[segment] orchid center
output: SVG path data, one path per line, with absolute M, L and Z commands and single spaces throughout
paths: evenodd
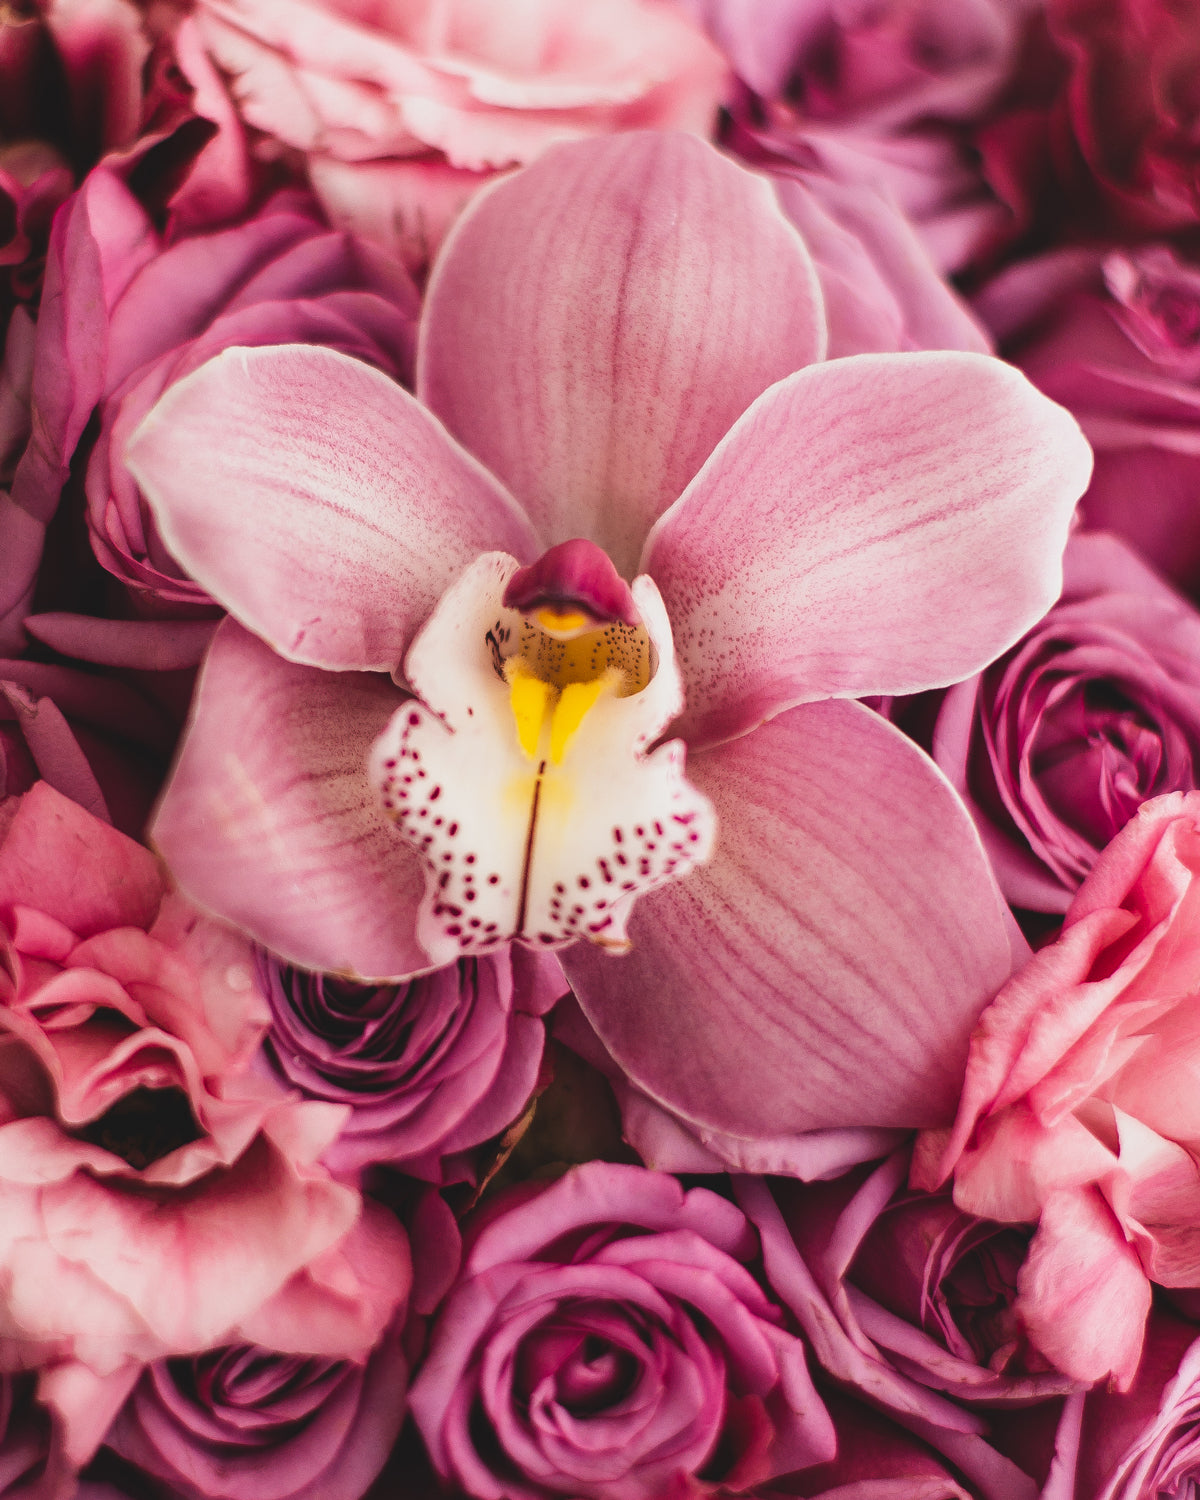
M 636 897 L 686 873 L 710 853 L 716 823 L 706 798 L 684 779 L 684 745 L 676 740 L 647 751 L 683 706 L 668 619 L 655 586 L 647 576 L 625 583 L 605 553 L 589 541 L 575 540 L 555 546 L 526 568 L 502 552 L 480 557 L 447 591 L 405 658 L 405 675 L 417 697 L 399 709 L 374 747 L 370 768 L 386 816 L 423 857 L 428 879 L 417 935 L 436 964 L 513 940 L 550 948 L 584 938 L 617 952 L 627 947 L 626 924 Z

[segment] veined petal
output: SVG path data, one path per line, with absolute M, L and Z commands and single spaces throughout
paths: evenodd
M 383 821 L 366 774 L 367 751 L 403 696 L 384 677 L 354 673 L 331 674 L 285 662 L 230 620 L 219 628 L 199 680 L 189 730 L 150 833 L 185 893 L 296 965 L 366 977 L 403 976 L 430 966 L 414 935 L 423 882 L 419 861 Z
M 769 185 L 691 136 L 638 132 L 564 145 L 478 196 L 448 239 L 428 287 L 418 357 L 417 392 L 465 445 L 510 487 L 548 543 L 584 535 L 605 549 L 623 575 L 630 578 L 648 527 L 677 496 L 730 425 L 770 383 L 824 354 L 825 324 L 817 276 L 802 240 L 779 210 Z
M 909 693 L 962 680 L 995 658 L 1047 610 L 1061 588 L 1061 558 L 1071 514 L 1091 472 L 1091 453 L 1072 416 L 1037 392 L 1018 371 L 991 357 L 961 352 L 859 355 L 797 372 L 766 392 L 742 418 L 649 538 L 641 565 L 658 583 L 671 618 L 688 707 L 681 729 L 691 744 L 711 743 L 745 731 L 783 707 L 822 698 Z
M 615 959 L 581 944 L 563 954 L 564 967 L 585 1013 L 614 1057 L 640 1088 L 699 1126 L 745 1138 L 840 1126 L 914 1126 L 951 1120 L 959 1093 L 973 1024 L 1012 967 L 1003 905 L 970 819 L 933 763 L 891 726 L 859 704 L 837 702 L 797 707 L 753 733 L 689 761 L 689 775 L 716 808 L 720 832 L 711 863 L 641 902 L 630 923 L 631 952 Z
M 657 670 L 645 688 L 627 697 L 603 694 L 590 706 L 560 761 L 526 753 L 518 737 L 509 685 L 497 662 L 522 617 L 502 604 L 505 587 L 519 566 L 514 558 L 497 552 L 478 559 L 448 591 L 405 659 L 405 675 L 422 698 L 399 707 L 372 750 L 370 770 L 385 812 L 398 826 L 397 846 L 421 851 L 429 881 L 417 932 L 434 964 L 495 948 L 516 936 L 545 949 L 583 938 L 608 947 L 622 947 L 629 913 L 637 896 L 686 871 L 706 857 L 712 838 L 712 809 L 683 777 L 684 747 L 675 740 L 647 754 L 646 749 L 678 712 L 682 701 L 666 615 L 650 579 L 634 580 L 632 598 L 657 654 Z
M 450 580 L 479 552 L 500 546 L 526 559 L 538 550 L 531 526 L 509 496 L 407 392 L 375 368 L 326 348 L 303 345 L 229 349 L 169 389 L 132 436 L 126 459 L 152 507 L 164 541 L 179 563 L 242 623 L 292 661 L 328 669 L 391 671 Z

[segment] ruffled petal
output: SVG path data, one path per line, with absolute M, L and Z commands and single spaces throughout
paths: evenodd
M 1050 606 L 1061 588 L 1061 558 L 1070 517 L 1090 474 L 1091 453 L 1073 418 L 998 359 L 962 352 L 858 355 L 795 373 L 764 394 L 736 425 L 677 504 L 655 525 L 640 566 L 658 582 L 671 619 L 689 701 L 683 731 L 693 744 L 729 738 L 788 705 L 829 697 L 909 693 L 962 680 L 1006 649 Z
M 585 1013 L 614 1057 L 644 1091 L 696 1124 L 744 1138 L 839 1126 L 910 1126 L 948 1121 L 954 1114 L 974 1021 L 1012 967 L 1003 904 L 968 816 L 932 763 L 887 723 L 856 703 L 827 703 L 794 709 L 752 734 L 688 762 L 691 778 L 716 806 L 720 829 L 712 863 L 642 901 L 630 921 L 631 953 L 613 959 L 580 944 L 563 954 L 564 967 Z
M 407 975 L 430 964 L 415 938 L 415 921 L 424 886 L 419 860 L 382 819 L 366 770 L 370 746 L 402 699 L 388 679 L 357 673 L 329 674 L 285 662 L 231 621 L 219 629 L 199 681 L 190 729 L 150 834 L 187 895 L 294 963 L 322 970 L 373 977 Z
M 176 561 L 240 621 L 292 661 L 328 669 L 392 671 L 449 581 L 479 553 L 498 546 L 526 560 L 539 550 L 528 522 L 509 497 L 402 388 L 378 370 L 329 349 L 304 344 L 227 350 L 171 388 L 132 436 L 125 457 L 154 511 L 159 530 Z
M 427 295 L 418 365 L 418 392 L 457 437 L 508 485 L 550 543 L 582 534 L 606 549 L 624 576 L 632 577 L 642 540 L 653 521 L 675 499 L 734 420 L 771 383 L 823 354 L 826 329 L 816 273 L 801 240 L 779 211 L 769 185 L 690 136 L 643 133 L 611 137 L 552 149 L 526 170 L 479 195 L 448 239 Z

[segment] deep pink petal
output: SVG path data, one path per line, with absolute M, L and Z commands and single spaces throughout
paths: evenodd
M 192 723 L 150 835 L 186 893 L 287 959 L 312 968 L 371 976 L 401 975 L 428 966 L 414 938 L 415 917 L 425 884 L 419 860 L 382 819 L 365 771 L 368 749 L 402 699 L 387 679 L 364 674 L 326 673 L 285 662 L 231 621 L 219 629 L 199 681 Z
M 961 680 L 994 658 L 1045 612 L 1059 592 L 1067 524 L 1090 471 L 1091 454 L 1072 417 L 1039 394 L 1014 368 L 985 356 L 960 352 L 860 355 L 800 371 L 767 392 L 740 421 L 648 540 L 641 568 L 655 577 L 668 607 L 688 694 L 685 736 L 707 742 L 743 731 L 782 706 L 826 697 L 908 693 Z
M 582 534 L 605 548 L 628 578 L 649 525 L 674 500 L 733 421 L 769 384 L 823 354 L 825 329 L 816 275 L 802 242 L 778 209 L 768 185 L 689 136 L 645 133 L 611 137 L 552 149 L 533 166 L 479 195 L 451 235 L 429 286 L 418 363 L 418 392 L 457 437 L 508 485 L 550 543 Z
M 617 1060 L 643 1090 L 696 1123 L 739 1136 L 768 1136 L 830 1126 L 909 1126 L 951 1118 L 958 1097 L 972 1026 L 1012 966 L 1002 903 L 970 820 L 934 765 L 892 727 L 857 703 L 829 703 L 796 708 L 743 739 L 689 760 L 689 778 L 712 799 L 720 821 L 712 863 L 642 900 L 630 924 L 633 951 L 617 959 L 580 944 L 564 952 L 564 967 L 586 1014 Z
M 479 553 L 498 547 L 528 560 L 539 550 L 527 520 L 503 491 L 404 390 L 376 369 L 328 349 L 301 344 L 228 350 L 171 388 L 131 438 L 126 459 L 152 506 L 161 535 L 180 564 L 240 621 L 293 661 L 331 669 L 392 670 L 449 582 Z

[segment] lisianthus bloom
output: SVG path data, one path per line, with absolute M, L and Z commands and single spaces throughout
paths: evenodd
M 1065 551 L 1063 597 L 1018 645 L 976 677 L 949 690 L 937 711 L 930 744 L 935 759 L 971 805 L 1004 893 L 1015 906 L 1038 911 L 1063 913 L 1096 858 L 1145 801 L 1167 792 L 1193 790 L 1200 765 L 1200 614 L 1115 537 L 1101 533 L 1076 532 Z
M 53 1366 L 42 1378 L 41 1395 L 62 1417 L 69 1454 L 79 1463 L 101 1437 L 112 1398 L 119 1405 L 142 1360 L 189 1353 L 232 1339 L 339 1358 L 365 1356 L 408 1294 L 409 1259 L 404 1230 L 315 1163 L 343 1117 L 337 1106 L 297 1100 L 254 1076 L 246 1067 L 268 1019 L 245 939 L 202 918 L 168 887 L 152 854 L 42 783 L 9 803 L 0 859 L 0 1250 L 7 1363 Z
M 229 81 L 239 112 L 274 154 L 284 145 L 303 155 L 311 183 L 333 222 L 373 237 L 407 263 L 425 265 L 463 204 L 498 170 L 528 161 L 553 143 L 639 127 L 711 131 L 727 81 L 727 67 L 719 52 L 670 0 L 511 0 L 500 10 L 483 0 L 452 0 L 373 7 L 328 0 L 200 0 L 186 28 Z
M 1196 1166 L 1194 1080 L 1198 1043 L 1195 996 L 1200 985 L 1196 873 L 1200 866 L 1200 793 L 1173 793 L 1146 803 L 1098 859 L 1068 910 L 1061 935 L 1011 978 L 981 1019 L 971 1050 L 958 1117 L 952 1132 L 923 1136 L 913 1176 L 927 1186 L 953 1172 L 954 1201 L 967 1211 L 1010 1223 L 1037 1223 L 1019 1279 L 1016 1312 L 1029 1338 L 1058 1368 L 1083 1381 L 1112 1377 L 1126 1389 L 1137 1371 L 1152 1282 L 1170 1288 L 1195 1288 L 1200 1277 L 1200 1169 Z
M 220 628 L 198 688 L 194 718 L 152 835 L 187 891 L 294 962 L 326 970 L 401 976 L 515 939 L 560 955 L 585 1012 L 618 1062 L 650 1093 L 715 1128 L 749 1136 L 837 1124 L 911 1124 L 951 1110 L 973 1017 L 1011 968 L 1005 913 L 963 809 L 928 760 L 851 695 L 960 678 L 1011 642 L 1054 598 L 1067 519 L 1088 472 L 1089 452 L 1070 418 L 999 361 L 967 353 L 877 355 L 820 363 L 825 331 L 810 258 L 764 182 L 689 136 L 644 134 L 560 147 L 475 201 L 433 272 L 419 337 L 417 400 L 365 364 L 307 347 L 230 351 L 175 386 L 135 434 L 127 455 L 174 555 L 235 617 Z

